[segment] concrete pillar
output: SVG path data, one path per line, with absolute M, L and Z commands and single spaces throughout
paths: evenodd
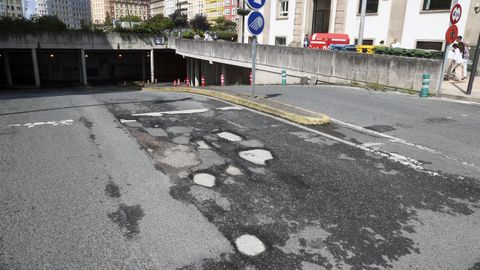
M 142 82 L 145 82 L 146 76 L 145 61 L 145 54 L 142 50 L 141 55 L 141 62 L 142 68 L 141 66 L 142 72 Z
M 32 48 L 31 51 L 32 57 L 33 69 L 35 81 L 35 86 L 36 88 L 40 88 L 40 80 L 38 64 L 36 49 L 34 48 Z
M 190 58 L 190 74 L 191 84 L 192 86 L 196 86 L 195 83 L 195 78 L 194 80 L 195 74 L 195 60 L 194 58 Z
M 7 85 L 8 87 L 12 87 L 13 85 L 11 70 L 9 60 L 8 54 L 6 50 L 4 50 L 4 64 L 5 74 Z
M 186 58 L 186 68 L 187 72 L 186 74 L 188 75 L 186 75 L 191 81 L 191 77 L 192 78 L 190 73 L 191 71 L 190 62 L 190 58 Z
M 152 48 L 150 51 L 150 69 L 151 73 L 150 78 L 151 83 L 154 83 L 155 81 L 154 64 L 154 51 Z
M 223 74 L 224 78 L 225 85 L 227 85 L 227 84 L 229 77 L 228 75 L 227 77 L 227 65 L 225 64 L 221 64 L 221 74 Z
M 195 64 L 194 67 L 194 75 L 195 87 L 199 87 L 200 85 L 200 61 L 202 61 L 198 59 L 194 59 Z
M 86 62 L 85 51 L 84 49 L 81 49 L 80 53 L 80 57 L 81 73 L 81 81 L 83 86 L 87 86 L 88 83 L 87 76 Z

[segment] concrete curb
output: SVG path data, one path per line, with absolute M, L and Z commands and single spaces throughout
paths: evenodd
M 301 111 L 305 112 L 304 115 L 293 111 L 295 110 L 288 110 L 289 105 L 277 103 L 280 107 L 286 107 L 284 108 L 277 108 L 268 104 L 262 103 L 262 99 L 257 99 L 253 101 L 249 99 L 239 96 L 215 90 L 180 87 L 166 87 L 156 88 L 146 87 L 142 89 L 142 91 L 161 92 L 176 92 L 196 94 L 213 97 L 256 110 L 280 117 L 299 124 L 308 125 L 322 125 L 330 123 L 330 118 L 326 115 L 304 110 L 300 108 L 291 106 L 297 111 Z
M 478 103 L 480 103 L 480 99 L 479 98 L 475 98 L 467 96 L 461 96 L 446 94 L 439 94 L 435 97 L 440 97 L 457 100 L 473 102 Z

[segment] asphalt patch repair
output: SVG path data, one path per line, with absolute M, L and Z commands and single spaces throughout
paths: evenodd
M 472 215 L 480 210 L 480 188 L 477 180 L 452 176 L 430 175 L 393 161 L 313 134 L 302 139 L 297 135 L 305 130 L 246 110 L 224 111 L 214 109 L 229 105 L 215 100 L 200 101 L 209 111 L 201 113 L 174 115 L 132 117 L 133 112 L 116 105 L 108 106 L 117 119 L 135 119 L 142 127 L 125 126 L 152 158 L 155 167 L 171 177 L 173 184 L 170 193 L 174 198 L 194 205 L 235 246 L 235 240 L 245 234 L 255 235 L 267 248 L 261 254 L 251 257 L 239 253 L 223 255 L 220 260 L 204 260 L 192 265 L 187 265 L 182 269 L 243 269 L 250 267 L 257 269 L 301 269 L 309 267 L 322 266 L 328 269 L 346 268 L 361 269 L 390 268 L 403 257 L 424 252 L 413 237 L 418 231 L 417 222 L 422 222 L 419 212 L 428 211 L 434 215 L 445 215 L 456 218 Z M 255 164 L 240 157 L 240 152 L 259 148 L 244 146 L 241 142 L 255 140 L 265 145 L 260 148 L 269 151 L 273 157 L 263 165 Z M 161 128 L 166 130 L 170 127 L 189 127 L 189 131 L 182 135 L 189 139 L 187 144 L 173 144 L 173 139 L 179 135 L 168 131 L 168 137 L 156 137 L 148 133 L 148 128 Z M 193 181 L 193 174 L 206 173 L 215 176 L 215 186 L 209 187 L 198 186 Z M 145 103 L 143 110 L 147 112 L 180 110 L 172 104 Z M 242 141 L 228 141 L 216 135 L 221 132 L 228 132 L 240 136 Z M 210 148 L 208 157 L 202 156 L 198 141 L 202 141 Z M 120 224 L 124 223 L 120 217 L 126 211 L 119 209 L 119 213 L 112 213 L 111 218 Z M 134 234 L 139 225 L 133 221 L 132 225 L 121 225 Z M 226 172 L 231 165 L 241 171 L 234 176 Z M 173 156 L 181 161 L 175 163 L 164 163 Z M 386 175 L 392 170 L 398 173 Z M 187 156 L 188 162 L 181 162 Z M 201 166 L 208 163 L 208 169 Z

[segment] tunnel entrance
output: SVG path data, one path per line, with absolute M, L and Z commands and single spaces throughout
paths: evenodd
M 39 72 L 42 88 L 48 88 L 62 86 L 77 86 L 81 85 L 81 71 L 80 54 L 79 50 L 37 50 L 37 55 Z

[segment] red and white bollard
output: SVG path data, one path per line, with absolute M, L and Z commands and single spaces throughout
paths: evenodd
M 177 86 L 181 86 L 181 82 L 180 79 L 177 79 Z
M 177 81 L 175 79 L 173 82 L 173 86 L 176 87 L 177 85 Z
M 222 87 L 226 85 L 225 84 L 224 74 L 221 74 L 221 79 L 220 77 L 221 85 Z
M 250 85 L 252 85 L 252 72 L 250 72 L 249 79 Z
M 206 86 L 205 79 L 203 75 L 201 77 L 201 86 L 204 87 Z
M 186 81 L 186 86 L 189 87 L 190 87 L 190 80 L 187 76 Z

